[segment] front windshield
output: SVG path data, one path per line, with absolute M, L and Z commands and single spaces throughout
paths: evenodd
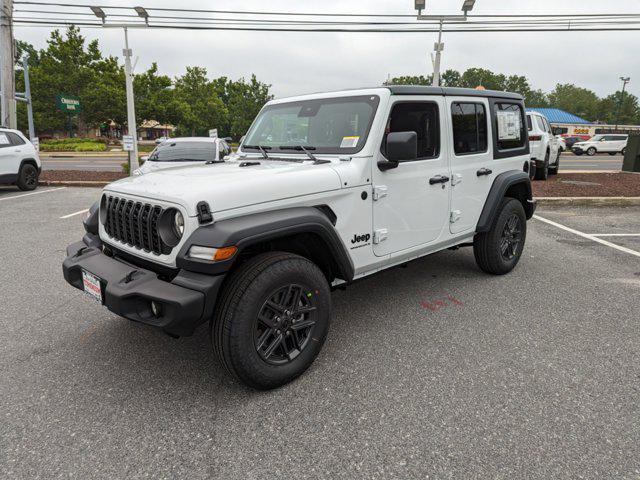
M 175 142 L 167 141 L 155 147 L 157 148 L 149 155 L 149 161 L 168 162 L 193 161 L 216 161 L 215 155 L 216 151 L 214 142 L 195 141 Z
M 379 101 L 379 96 L 361 96 L 318 99 L 270 105 L 262 110 L 244 139 L 242 150 L 251 151 L 263 146 L 270 153 L 280 151 L 290 153 L 294 147 L 303 147 L 316 153 L 355 153 L 362 149 L 366 141 Z
M 592 137 L 587 141 L 597 142 L 595 141 L 600 141 L 603 137 L 603 135 L 596 135 Z

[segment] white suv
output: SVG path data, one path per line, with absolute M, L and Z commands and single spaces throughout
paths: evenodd
M 532 163 L 535 168 L 535 173 L 534 178 L 537 180 L 546 180 L 549 174 L 554 174 L 558 173 L 561 152 L 558 140 L 552 133 L 552 129 L 546 117 L 538 112 L 531 111 L 527 113 L 527 124 Z
M 601 135 L 596 135 L 586 141 L 574 143 L 572 150 L 578 156 L 585 153 L 591 157 L 597 153 L 607 153 L 611 155 L 615 155 L 620 152 L 624 155 L 628 139 L 628 135 L 622 134 L 603 134 Z
M 327 336 L 331 315 L 331 290 L 420 257 L 449 248 L 472 246 L 479 269 L 491 274 L 505 274 L 515 267 L 523 253 L 528 222 L 535 209 L 528 173 L 529 149 L 523 100 L 520 94 L 466 89 L 413 86 L 390 86 L 310 95 L 271 101 L 264 106 L 249 130 L 238 154 L 223 162 L 162 170 L 114 182 L 106 187 L 84 222 L 86 233 L 82 240 L 69 246 L 62 268 L 66 281 L 120 316 L 159 327 L 173 336 L 191 335 L 201 323 L 209 322 L 214 352 L 229 372 L 252 388 L 276 388 L 301 375 L 317 356 Z
M 22 190 L 34 190 L 38 184 L 39 175 L 41 171 L 41 163 L 37 151 L 33 145 L 20 131 L 4 128 L 0 128 L 0 184 L 15 184 Z

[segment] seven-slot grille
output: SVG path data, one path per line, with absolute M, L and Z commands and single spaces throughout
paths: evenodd
M 108 235 L 112 238 L 139 249 L 157 254 L 169 254 L 172 249 L 162 242 L 158 230 L 158 222 L 163 210 L 160 206 L 125 199 L 113 196 L 108 196 L 106 202 L 107 215 L 104 226 Z

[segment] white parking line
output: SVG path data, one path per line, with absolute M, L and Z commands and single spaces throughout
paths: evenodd
M 61 216 L 60 219 L 65 219 L 78 215 L 82 214 L 89 211 L 89 209 L 84 209 L 67 215 Z
M 561 229 L 582 237 L 618 250 L 635 256 L 640 257 L 640 252 L 624 247 L 620 246 L 597 237 L 591 234 L 584 233 L 553 221 L 547 219 L 534 214 L 533 218 Z
M 8 200 L 12 199 L 19 198 L 26 196 L 41 194 L 51 192 L 62 190 L 62 189 L 66 189 L 68 187 L 57 187 L 59 188 L 55 188 L 46 190 L 41 190 L 34 192 L 6 197 L 4 197 L 0 198 L 0 201 Z
M 613 236 L 629 237 L 640 236 L 640 233 L 610 233 L 606 234 L 588 234 L 597 237 L 615 237 Z

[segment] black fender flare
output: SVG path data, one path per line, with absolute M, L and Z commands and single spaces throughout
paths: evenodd
M 236 259 L 248 246 L 268 240 L 273 240 L 291 235 L 306 233 L 315 234 L 323 241 L 339 270 L 339 277 L 346 281 L 352 281 L 354 274 L 354 266 L 346 248 L 331 221 L 324 212 L 314 207 L 293 207 L 251 214 L 218 221 L 210 225 L 200 227 L 185 241 L 176 258 L 176 266 L 185 270 L 209 274 L 220 274 L 229 270 Z M 197 245 L 218 248 L 229 246 L 238 246 L 238 253 L 231 259 L 214 263 L 188 257 L 187 253 L 192 245 Z
M 38 166 L 38 163 L 35 158 L 29 157 L 24 159 L 23 159 L 20 164 L 18 172 L 20 172 L 24 165 L 27 164 L 32 164 L 37 170 L 39 175 L 41 172 L 41 167 Z
M 485 232 L 489 231 L 500 204 L 510 187 L 522 184 L 524 189 L 524 197 L 519 199 L 523 204 L 527 219 L 531 218 L 535 210 L 535 202 L 533 201 L 531 183 L 528 173 L 518 170 L 512 170 L 497 175 L 493 183 L 486 200 L 476 228 L 477 233 Z

